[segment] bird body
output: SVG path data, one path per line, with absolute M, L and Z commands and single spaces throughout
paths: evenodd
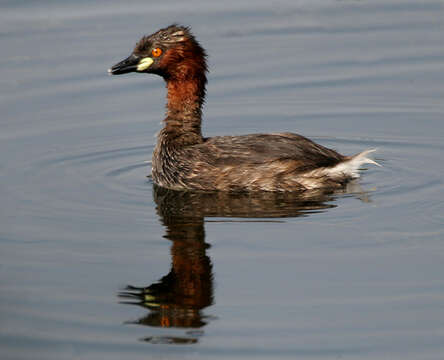
M 358 168 L 365 163 L 376 163 L 366 156 L 373 150 L 368 150 L 351 157 L 345 156 L 318 144 L 300 135 L 291 133 L 255 134 L 236 136 L 222 136 L 203 138 L 201 131 L 202 105 L 205 97 L 206 75 L 207 69 L 205 52 L 191 33 L 189 28 L 172 25 L 144 38 L 139 41 L 130 57 L 112 67 L 109 72 L 116 75 L 131 72 L 153 73 L 163 77 L 167 85 L 167 110 L 163 128 L 159 134 L 152 161 L 152 177 L 156 184 L 169 189 L 209 191 L 273 191 L 278 192 L 303 191 L 316 189 L 333 190 L 342 187 L 350 180 L 359 176 Z

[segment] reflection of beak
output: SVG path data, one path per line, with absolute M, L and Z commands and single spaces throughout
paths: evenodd
M 108 68 L 108 73 L 114 75 L 118 75 L 127 73 L 132 72 L 140 72 L 145 70 L 149 68 L 153 62 L 153 59 L 149 57 L 141 58 L 133 54 L 124 60 L 116 64 L 109 69 Z

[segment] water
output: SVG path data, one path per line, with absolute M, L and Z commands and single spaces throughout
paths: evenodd
M 2 359 L 213 359 L 217 358 L 404 359 L 442 359 L 444 348 L 444 224 L 443 145 L 444 85 L 444 4 L 440 1 L 267 1 L 183 2 L 170 1 L 161 3 L 105 1 L 2 1 L 0 16 L 0 40 L 2 47 L 0 86 L 1 123 L 0 144 L 0 346 Z M 227 195 L 176 194 L 155 189 L 148 176 L 150 155 L 164 110 L 165 89 L 160 78 L 136 74 L 110 78 L 106 68 L 127 56 L 138 38 L 176 21 L 190 25 L 210 56 L 210 74 L 204 126 L 205 135 L 282 131 L 298 132 L 349 155 L 375 146 L 382 169 L 371 165 L 348 193 L 302 201 L 286 196 L 234 197 Z

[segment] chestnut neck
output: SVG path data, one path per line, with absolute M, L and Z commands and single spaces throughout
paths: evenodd
M 205 73 L 201 74 L 183 72 L 179 75 L 165 77 L 168 94 L 167 97 L 167 108 L 165 121 L 165 126 L 162 133 L 177 144 L 182 146 L 191 145 L 203 142 L 201 129 L 202 107 L 205 96 L 205 92 L 206 78 Z

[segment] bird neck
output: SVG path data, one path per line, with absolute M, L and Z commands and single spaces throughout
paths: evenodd
M 165 126 L 163 132 L 168 138 L 183 146 L 186 145 L 191 145 L 203 142 L 201 129 L 202 107 L 204 101 L 205 93 L 206 78 L 204 74 L 200 76 L 186 76 L 167 79 L 167 109 L 165 122 Z

